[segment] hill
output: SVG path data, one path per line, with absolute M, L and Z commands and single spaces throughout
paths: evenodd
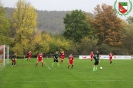
M 50 11 L 36 10 L 37 14 L 38 14 L 37 23 L 38 30 L 46 32 L 53 34 L 60 34 L 65 30 L 65 26 L 63 22 L 63 18 L 67 15 L 65 14 L 72 12 L 70 11 Z M 6 13 L 7 11 L 7 16 L 10 17 L 11 17 L 13 12 L 13 8 L 11 8 L 5 7 Z M 88 13 L 92 15 L 94 14 L 90 13 Z

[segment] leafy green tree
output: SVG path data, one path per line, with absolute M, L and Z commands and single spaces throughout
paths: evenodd
M 123 43 L 124 47 L 128 50 L 128 54 L 132 54 L 133 52 L 133 37 L 132 36 L 133 32 L 133 28 L 132 30 L 133 26 L 133 22 L 132 24 L 128 24 L 128 25 L 125 30 L 124 35 L 125 33 L 125 39 L 124 37 Z
M 79 48 L 78 49 L 80 50 L 78 50 L 80 54 L 84 54 L 89 55 L 91 51 L 96 52 L 97 48 L 97 40 L 93 40 L 88 38 L 89 37 L 86 37 L 82 38 L 81 43 L 79 43 Z
M 33 39 L 33 43 L 35 47 L 34 51 L 33 49 L 35 55 L 36 54 L 37 54 L 41 52 L 46 53 L 50 52 L 49 51 L 49 42 L 48 44 L 47 39 L 50 39 L 50 37 L 48 37 L 48 36 L 44 34 L 39 33 L 37 34 L 36 35 L 34 41 Z M 47 36 L 47 37 L 46 38 L 46 36 Z
M 98 41 L 98 45 L 102 45 L 100 44 L 104 43 L 110 46 L 120 46 L 122 45 L 122 41 L 124 37 L 123 32 L 124 32 L 123 29 L 122 21 L 117 15 L 114 10 L 112 6 L 104 4 L 103 5 L 102 4 L 100 8 L 100 5 L 97 5 L 95 8 L 95 19 L 91 22 L 94 29 L 94 33 L 97 35 L 99 40 Z
M 21 44 L 21 47 L 23 51 L 21 52 L 26 53 L 28 51 L 32 40 L 32 35 L 35 30 L 36 30 L 37 26 L 36 20 L 37 18 L 37 13 L 35 12 L 35 8 L 28 3 L 27 3 L 22 0 L 18 0 L 17 5 L 16 3 L 16 8 L 14 10 L 13 15 L 11 21 L 12 22 L 11 25 L 12 31 L 15 31 L 14 33 L 16 34 L 13 36 L 11 37 L 13 37 L 15 41 L 14 40 L 15 44 L 14 44 L 15 46 L 13 47 L 18 47 L 15 45 Z
M 2 5 L 1 4 L 0 2 L 0 45 L 6 44 L 9 45 L 10 41 L 9 35 L 10 31 L 9 26 L 10 28 L 10 24 L 9 21 L 6 16 L 6 12 Z
M 58 51 L 65 50 L 63 51 L 68 51 L 70 48 L 70 41 L 65 39 L 64 37 L 60 36 L 52 36 L 51 39 L 51 41 L 48 41 L 50 46 L 50 51 L 49 52 L 53 53 L 58 50 Z
M 83 37 L 89 35 L 89 33 L 90 29 L 88 24 L 86 20 L 86 17 L 84 12 L 80 10 L 74 10 L 70 13 L 66 14 L 65 19 L 64 17 L 65 30 L 63 34 L 65 38 L 69 39 L 75 42 L 80 42 Z
M 133 16 L 130 16 L 126 19 L 129 24 L 132 23 L 133 23 Z

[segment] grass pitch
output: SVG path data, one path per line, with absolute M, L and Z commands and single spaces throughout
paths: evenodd
M 94 72 L 95 71 L 92 71 L 94 60 L 92 62 L 89 60 L 80 60 L 77 58 L 75 59 L 74 64 L 74 68 L 72 69 L 70 68 L 69 70 L 67 67 L 68 64 L 67 57 L 61 65 L 60 63 L 60 67 L 57 67 L 57 64 L 55 63 L 53 68 L 51 67 L 53 60 L 54 59 L 44 59 L 45 64 L 43 68 L 41 65 L 41 63 L 39 63 L 37 67 L 35 67 L 36 59 L 34 58 L 35 59 L 32 58 L 30 62 L 19 59 L 17 61 L 17 65 L 13 67 L 12 67 L 10 62 L 6 67 L 1 70 L 0 71 L 0 88 L 133 88 L 133 60 L 113 60 L 113 63 L 111 64 L 110 65 L 108 60 L 101 60 L 99 65 L 98 66 L 98 70 Z M 101 65 L 103 68 L 101 71 L 99 68 Z

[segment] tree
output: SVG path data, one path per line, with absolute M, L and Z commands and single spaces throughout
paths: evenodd
M 133 16 L 130 16 L 126 19 L 129 24 L 132 23 L 133 23 Z
M 10 27 L 9 19 L 6 18 L 6 12 L 2 5 L 1 4 L 0 2 L 0 45 L 4 44 L 8 44 L 9 46 L 10 40 L 9 35 L 10 31 L 9 27 Z
M 133 37 L 132 36 L 133 32 L 132 27 L 133 29 L 133 22 L 132 24 L 127 24 L 129 25 L 126 27 L 124 35 L 125 33 L 125 39 L 124 37 L 123 43 L 124 47 L 128 50 L 128 54 L 132 54 L 133 52 Z
M 86 37 L 82 38 L 81 43 L 79 43 L 79 48 L 78 49 L 79 53 L 84 55 L 85 53 L 86 55 L 90 54 L 91 51 L 94 51 L 94 53 L 97 49 L 97 45 L 96 47 L 97 41 L 98 40 L 94 40 L 87 38 L 89 37 Z
M 64 37 L 71 40 L 75 42 L 80 42 L 83 37 L 88 35 L 90 30 L 89 26 L 86 20 L 86 17 L 84 12 L 80 10 L 74 10 L 69 14 L 70 13 L 66 14 L 66 15 L 64 19 L 65 29 L 64 34 L 63 32 Z
M 102 4 L 101 8 L 100 5 L 97 5 L 95 8 L 95 18 L 92 22 L 91 20 L 91 23 L 94 29 L 94 33 L 97 35 L 99 40 L 98 41 L 98 45 L 102 45 L 100 44 L 104 43 L 110 46 L 121 46 L 122 44 L 122 40 L 124 37 L 123 32 L 123 28 L 122 21 L 121 19 L 117 17 L 116 13 L 113 8 L 114 7 L 104 4 Z
M 48 41 L 48 42 L 50 46 L 50 51 L 48 52 L 55 53 L 55 51 L 59 51 L 63 50 L 66 51 L 70 49 L 70 41 L 64 38 L 64 37 L 60 35 L 58 36 L 51 36 L 50 41 Z
M 94 14 L 88 13 L 86 11 L 85 15 L 86 13 L 85 17 L 86 15 L 86 20 L 91 30 L 90 29 L 89 35 L 88 35 L 90 39 L 95 39 L 96 37 L 94 34 L 93 29 L 92 31 L 93 28 L 91 26 L 91 21 L 94 20 Z
M 45 53 L 45 54 L 49 52 L 49 42 L 48 44 L 47 39 L 50 39 L 49 35 L 48 37 L 46 33 L 46 35 L 39 32 L 35 35 L 34 41 L 33 39 L 33 43 L 35 47 L 33 51 L 34 51 L 34 54 L 37 54 L 41 52 Z
M 36 24 L 37 15 L 33 6 L 30 5 L 30 3 L 26 3 L 22 0 L 19 0 L 16 5 L 16 8 L 14 9 L 13 16 L 11 20 L 12 24 L 11 22 L 12 26 L 11 24 L 12 31 L 15 31 L 14 33 L 16 34 L 13 36 L 11 37 L 13 37 L 15 41 L 14 40 L 15 44 L 14 44 L 15 46 L 13 47 L 18 47 L 15 45 L 21 44 L 22 52 L 25 53 L 29 50 L 30 44 L 32 40 L 32 34 L 36 29 L 37 31 L 37 22 Z

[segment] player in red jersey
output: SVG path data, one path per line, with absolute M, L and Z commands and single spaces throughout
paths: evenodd
M 94 56 L 93 50 L 90 54 L 90 58 L 91 62 Z
M 60 54 L 61 61 L 59 62 L 62 63 L 65 57 L 65 54 L 63 50 Z
M 113 54 L 111 52 L 109 55 L 110 65 L 112 62 Z
M 15 54 L 13 55 L 11 61 L 12 59 L 12 66 L 15 66 L 16 64 L 16 57 L 17 53 L 13 53 Z
M 40 62 L 42 63 L 42 66 L 44 66 L 43 57 L 42 51 L 39 55 L 38 53 L 36 65 L 37 66 L 39 61 Z
M 71 64 L 71 68 L 73 68 L 74 62 L 74 57 L 71 53 L 68 58 L 68 70 Z
M 30 50 L 27 54 L 27 60 L 30 61 L 31 55 L 32 54 Z

